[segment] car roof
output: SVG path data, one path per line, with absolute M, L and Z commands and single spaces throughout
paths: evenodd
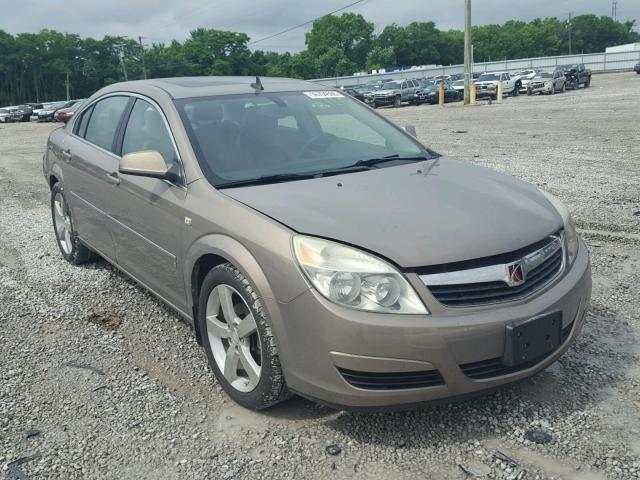
M 255 89 L 250 85 L 256 81 L 256 76 L 204 76 L 202 77 L 183 77 L 152 79 L 115 83 L 102 90 L 103 92 L 116 91 L 129 91 L 135 93 L 148 87 L 154 87 L 162 90 L 175 99 L 224 95 L 255 93 Z M 259 77 L 265 92 L 285 92 L 327 90 L 329 87 L 306 81 L 286 78 L 270 77 Z

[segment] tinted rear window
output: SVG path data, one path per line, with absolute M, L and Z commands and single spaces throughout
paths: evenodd
M 115 96 L 109 97 L 96 103 L 87 127 L 85 136 L 86 140 L 94 144 L 107 150 L 112 151 L 113 144 L 116 131 L 123 113 L 130 98 L 122 96 Z

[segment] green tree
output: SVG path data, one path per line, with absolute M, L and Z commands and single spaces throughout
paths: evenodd
M 371 22 L 366 21 L 362 15 L 353 13 L 345 13 L 339 16 L 328 15 L 314 21 L 312 30 L 306 34 L 305 39 L 308 52 L 314 57 L 318 59 L 319 65 L 328 64 L 330 58 L 336 59 L 335 50 L 339 50 L 343 58 L 336 62 L 344 66 L 353 65 L 354 71 L 365 67 L 367 55 L 372 46 L 374 26 Z M 324 56 L 325 60 L 319 60 Z

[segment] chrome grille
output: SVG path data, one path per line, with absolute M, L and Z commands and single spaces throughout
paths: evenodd
M 432 294 L 439 302 L 447 306 L 460 307 L 498 303 L 512 301 L 524 298 L 541 289 L 560 273 L 564 264 L 563 234 L 559 232 L 534 245 L 530 248 L 504 255 L 497 256 L 506 261 L 504 263 L 484 265 L 483 259 L 460 263 L 463 265 L 467 263 L 474 266 L 479 264 L 484 266 L 473 268 L 450 270 L 444 265 L 444 272 L 419 275 Z M 519 283 L 514 283 L 510 277 L 510 267 L 520 264 L 525 272 L 524 279 Z

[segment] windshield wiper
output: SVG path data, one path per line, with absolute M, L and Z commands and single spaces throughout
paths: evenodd
M 312 173 L 299 174 L 293 173 L 285 173 L 283 174 L 279 174 L 267 175 L 251 179 L 245 179 L 228 182 L 216 185 L 216 188 L 224 188 L 233 187 L 274 183 L 296 180 L 315 178 L 318 174 Z
M 252 179 L 247 179 L 232 181 L 216 185 L 216 188 L 225 188 L 267 184 L 316 178 L 319 178 L 347 173 L 365 171 L 371 168 L 365 165 L 352 165 L 346 167 L 334 169 L 317 171 L 304 173 L 283 173 L 263 176 Z
M 430 159 L 424 156 L 413 156 L 403 157 L 397 154 L 394 154 L 383 157 L 357 161 L 356 163 L 350 166 L 345 168 L 362 166 L 371 167 L 383 163 L 394 161 L 413 161 L 417 162 L 426 160 Z

